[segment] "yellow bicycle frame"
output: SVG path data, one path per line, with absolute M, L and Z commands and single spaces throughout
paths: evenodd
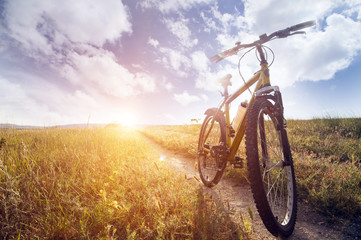
M 204 139 L 203 144 L 204 145 L 209 135 L 209 134 L 213 127 L 216 117 L 221 111 L 224 105 L 225 112 L 226 128 L 227 128 L 226 137 L 226 141 L 227 145 L 230 150 L 227 160 L 230 161 L 234 161 L 235 155 L 242 140 L 246 129 L 246 117 L 249 109 L 252 105 L 254 101 L 256 92 L 265 86 L 270 86 L 269 68 L 267 63 L 261 63 L 261 70 L 255 73 L 253 77 L 248 80 L 245 84 L 234 93 L 228 97 L 226 97 L 216 112 L 214 118 L 212 119 L 211 126 L 206 135 Z M 230 134 L 230 130 L 229 126 L 231 126 L 230 116 L 229 111 L 230 103 L 240 96 L 244 92 L 256 83 L 257 84 L 251 98 L 250 102 L 244 115 L 237 129 L 234 129 L 236 134 L 233 141 L 232 140 Z M 204 151 L 208 152 L 210 150 L 203 148 Z

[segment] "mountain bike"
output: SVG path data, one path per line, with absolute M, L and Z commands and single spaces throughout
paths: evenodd
M 198 168 L 201 180 L 208 187 L 213 187 L 219 182 L 228 162 L 239 168 L 243 166 L 243 158 L 235 155 L 245 134 L 245 139 L 247 166 L 248 174 L 255 203 L 260 216 L 267 229 L 275 236 L 287 237 L 291 235 L 295 226 L 297 211 L 297 198 L 294 167 L 286 130 L 286 121 L 283 114 L 284 108 L 279 87 L 270 85 L 269 65 L 267 61 L 269 51 L 274 55 L 272 50 L 263 44 L 278 38 L 285 38 L 297 34 L 304 34 L 305 32 L 299 30 L 315 25 L 315 21 L 308 21 L 273 33 L 269 35 L 263 34 L 255 42 L 247 44 L 236 43 L 236 46 L 211 58 L 211 61 L 217 62 L 225 58 L 236 54 L 242 50 L 249 49 L 240 59 L 254 49 L 261 68 L 247 82 L 242 78 L 245 84 L 233 94 L 229 94 L 228 89 L 231 84 L 231 75 L 229 74 L 220 80 L 223 90 L 223 100 L 218 108 L 210 108 L 205 111 L 205 118 L 201 128 L 198 146 Z M 251 88 L 255 84 L 256 84 L 248 105 L 244 103 L 237 114 L 240 112 L 239 123 L 234 120 L 230 122 L 230 104 L 242 94 Z M 240 71 L 240 64 L 237 65 Z

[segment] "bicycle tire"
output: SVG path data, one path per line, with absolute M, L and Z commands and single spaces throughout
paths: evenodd
M 211 153 L 203 153 L 204 145 L 204 139 L 210 127 L 214 114 L 210 114 L 205 117 L 202 125 L 199 137 L 198 146 L 198 153 L 199 151 L 198 160 L 198 169 L 201 180 L 206 187 L 212 187 L 216 185 L 220 180 L 223 174 L 224 170 L 226 166 L 226 161 L 221 161 L 218 157 L 213 155 L 213 157 Z M 212 128 L 207 139 L 207 143 L 210 149 L 214 146 L 226 146 L 226 126 L 224 116 L 218 115 L 215 120 Z
M 276 113 L 276 107 L 267 99 L 262 97 L 256 98 L 254 103 L 251 107 L 247 116 L 246 141 L 246 148 L 247 164 L 251 188 L 258 212 L 264 224 L 270 233 L 277 237 L 287 237 L 291 235 L 294 229 L 297 215 L 297 199 L 294 168 L 290 149 L 286 131 L 283 126 L 283 113 Z

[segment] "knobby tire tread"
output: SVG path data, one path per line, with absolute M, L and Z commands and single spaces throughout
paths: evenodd
M 251 188 L 258 212 L 264 224 L 270 233 L 276 236 L 286 237 L 292 234 L 295 224 L 297 212 L 297 200 L 296 191 L 294 170 L 292 161 L 291 164 L 292 177 L 293 181 L 294 197 L 293 211 L 290 222 L 286 226 L 282 226 L 275 218 L 269 205 L 263 185 L 262 175 L 260 169 L 257 138 L 258 118 L 262 105 L 269 104 L 274 105 L 265 98 L 256 98 L 247 115 L 246 142 L 247 165 Z M 283 146 L 287 146 L 286 152 L 290 153 L 286 131 L 284 130 L 282 137 L 287 139 L 283 139 Z M 284 141 L 287 141 L 286 145 Z

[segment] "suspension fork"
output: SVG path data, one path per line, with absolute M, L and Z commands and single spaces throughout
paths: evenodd
M 266 138 L 265 131 L 265 127 L 264 120 L 263 116 L 259 116 L 260 118 L 259 126 L 260 136 L 260 141 L 262 152 L 262 162 L 264 166 L 265 167 L 267 159 L 268 159 L 267 143 Z M 261 113 L 262 115 L 264 114 L 262 113 Z
M 269 86 L 263 88 L 256 92 L 256 98 L 262 98 L 266 100 L 268 99 L 274 101 L 274 108 L 268 110 L 273 112 L 275 118 L 277 123 L 276 130 L 279 131 L 282 142 L 283 153 L 284 157 L 284 165 L 289 165 L 292 160 L 291 152 L 289 150 L 289 144 L 287 136 L 286 127 L 286 121 L 283 115 L 284 110 L 282 96 L 277 86 Z M 260 121 L 258 126 L 260 130 L 260 138 L 262 150 L 262 159 L 264 165 L 268 157 L 266 137 L 264 132 L 265 126 L 264 118 L 259 115 Z M 273 95 L 269 94 L 274 91 Z
M 274 96 L 270 95 L 266 96 L 263 96 L 274 101 L 275 103 L 275 109 L 274 109 L 276 120 L 277 118 L 277 130 L 281 132 L 282 145 L 284 161 L 284 166 L 289 166 L 292 162 L 292 156 L 289 142 L 288 140 L 286 127 L 287 127 L 286 123 L 286 119 L 284 118 L 283 113 L 284 109 L 283 104 L 281 92 L 280 92 L 277 87 L 275 90 Z
M 286 124 L 286 120 L 284 117 L 284 109 L 282 97 L 280 91 L 276 91 L 275 94 L 275 104 L 278 122 L 278 127 L 281 133 L 282 144 L 283 150 L 284 160 L 284 164 L 285 166 L 289 166 L 292 162 L 293 161 L 289 143 L 286 129 L 287 125 Z

